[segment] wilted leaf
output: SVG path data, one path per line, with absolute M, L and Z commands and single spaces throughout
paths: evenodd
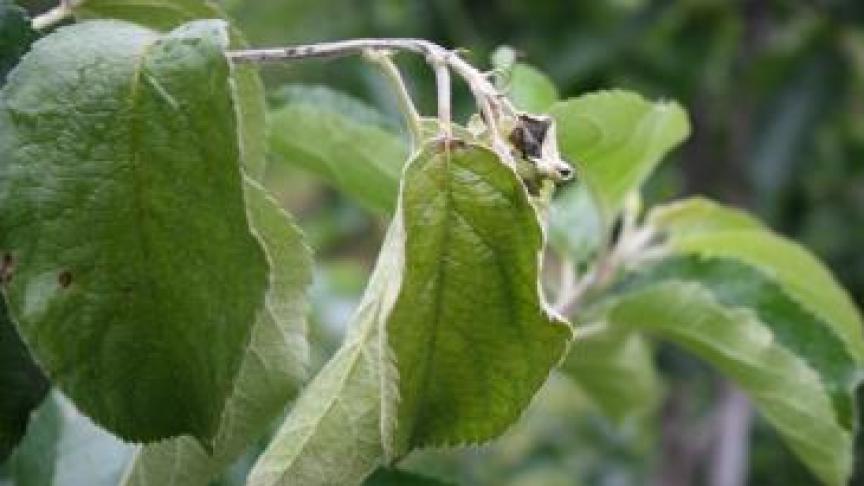
M 609 222 L 620 208 L 626 196 L 640 187 L 665 155 L 688 136 L 690 129 L 686 112 L 674 102 L 650 102 L 635 94 L 622 91 L 606 91 L 586 95 L 557 103 L 549 110 L 558 123 L 558 135 L 562 155 L 577 167 L 577 176 L 582 178 L 597 199 L 604 221 Z
M 400 206 L 392 222 L 372 278 L 342 347 L 309 385 L 250 475 L 250 486 L 302 484 L 358 484 L 384 461 L 403 454 L 411 447 L 440 443 L 475 442 L 492 438 L 516 419 L 561 356 L 571 333 L 567 325 L 549 314 L 539 293 L 538 272 L 542 235 L 535 211 L 518 176 L 488 150 L 468 144 L 447 155 L 434 146 L 426 147 L 407 169 Z
M 399 297 L 387 322 L 387 337 L 398 370 L 399 384 L 398 419 L 393 453 L 397 456 L 417 447 L 483 442 L 497 436 L 516 420 L 561 357 L 571 334 L 569 326 L 549 310 L 539 292 L 538 278 L 540 255 L 544 241 L 536 212 L 519 177 L 486 148 L 470 145 L 446 151 L 428 147 L 406 168 L 401 205 L 406 237 L 404 278 Z
M 248 225 L 240 176 L 240 150 L 224 48 L 228 42 L 224 23 L 215 20 L 191 24 L 165 36 L 120 21 L 96 21 L 64 28 L 38 42 L 12 74 L 0 97 L 0 150 L 5 155 L 0 171 L 0 247 L 15 266 L 5 290 L 11 312 L 24 338 L 53 381 L 93 420 L 129 440 L 153 440 L 186 433 L 208 441 L 215 435 L 255 319 L 262 307 L 267 281 L 267 262 Z

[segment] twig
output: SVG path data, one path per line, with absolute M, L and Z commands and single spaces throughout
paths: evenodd
M 73 14 L 73 2 L 70 0 L 60 0 L 59 4 L 55 7 L 42 14 L 37 16 L 32 19 L 31 25 L 33 29 L 38 31 L 45 30 L 65 20 Z
M 497 128 L 497 122 L 501 114 L 513 115 L 517 113 L 516 109 L 497 89 L 482 72 L 460 57 L 454 52 L 426 40 L 406 38 L 394 38 L 390 39 L 358 39 L 292 46 L 280 48 L 237 50 L 227 52 L 228 58 L 236 62 L 264 62 L 319 58 L 336 58 L 365 53 L 371 51 L 384 51 L 389 52 L 404 51 L 423 55 L 434 70 L 438 87 L 438 113 L 445 136 L 450 136 L 450 94 L 449 67 L 467 83 L 476 100 L 478 108 L 483 114 L 490 130 L 494 148 L 505 161 L 512 163 L 512 157 Z

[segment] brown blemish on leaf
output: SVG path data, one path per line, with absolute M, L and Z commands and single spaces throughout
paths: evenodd
M 66 288 L 72 283 L 73 277 L 70 271 L 62 271 L 58 276 L 58 282 L 61 288 Z
M 11 283 L 12 278 L 14 273 L 15 265 L 15 261 L 12 255 L 8 253 L 4 253 L 2 258 L 2 262 L 0 262 L 0 284 L 6 285 Z
M 441 137 L 435 141 L 434 149 L 438 152 L 442 153 L 444 152 L 453 151 L 466 148 L 467 144 L 463 140 L 456 138 L 451 138 Z

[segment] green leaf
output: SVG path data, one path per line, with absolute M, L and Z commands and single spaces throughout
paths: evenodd
M 640 270 L 638 280 L 652 282 L 673 279 L 695 281 L 709 289 L 721 304 L 731 307 L 739 307 L 751 309 L 763 324 L 771 330 L 778 344 L 782 345 L 808 364 L 819 375 L 831 397 L 836 410 L 838 422 L 848 429 L 852 430 L 854 419 L 854 393 L 864 370 L 846 348 L 844 343 L 827 325 L 789 296 L 779 285 L 755 268 L 732 259 L 695 256 L 679 256 L 668 259 L 650 267 Z
M 452 483 L 443 481 L 414 473 L 397 469 L 379 468 L 362 484 L 365 486 L 452 486 Z
M 166 32 L 190 21 L 201 19 L 227 19 L 227 15 L 216 2 L 208 0 L 80 0 L 72 3 L 74 15 L 80 20 L 97 19 L 115 19 L 129 21 L 156 30 Z M 241 151 L 247 173 L 257 180 L 263 177 L 267 161 L 266 118 L 266 105 L 264 97 L 264 87 L 259 75 L 258 68 L 252 64 L 231 65 L 232 88 L 238 117 L 239 130 L 242 135 Z M 229 27 L 230 44 L 231 48 L 243 48 L 249 44 L 240 30 L 234 27 Z
M 125 443 L 94 424 L 86 417 L 80 414 L 66 397 L 54 390 L 35 413 L 31 429 L 22 443 L 9 460 L 9 469 L 15 485 L 23 486 L 113 486 L 118 484 L 124 471 L 125 466 L 135 447 Z
M 385 383 L 386 376 L 382 374 L 382 328 L 399 290 L 402 268 L 402 248 L 405 236 L 398 217 L 390 226 L 364 296 L 354 316 L 342 346 L 307 386 L 272 440 L 251 471 L 247 485 L 252 486 L 291 485 L 344 485 L 359 484 L 382 462 L 382 401 L 393 399 L 390 384 Z
M 653 208 L 648 216 L 647 224 L 675 238 L 697 234 L 728 230 L 762 230 L 767 229 L 763 223 L 745 211 L 735 208 L 719 204 L 709 199 L 698 196 L 681 200 Z
M 512 69 L 506 91 L 508 96 L 517 108 L 524 111 L 534 113 L 542 113 L 548 111 L 553 104 L 559 100 L 559 94 L 556 86 L 545 74 L 532 66 L 518 62 Z
M 252 222 L 273 268 L 266 312 L 260 315 L 254 327 L 250 344 L 246 350 L 234 390 L 224 412 L 211 455 L 191 438 L 183 437 L 143 447 L 138 453 L 123 484 L 128 485 L 188 486 L 207 485 L 238 457 L 249 444 L 263 434 L 270 423 L 281 413 L 288 401 L 296 395 L 304 378 L 308 352 L 305 338 L 306 288 L 311 281 L 311 253 L 304 243 L 301 232 L 265 191 L 253 183 L 247 181 L 246 196 Z
M 287 103 L 270 114 L 270 147 L 273 162 L 295 166 L 314 173 L 341 191 L 351 196 L 368 209 L 390 215 L 395 207 L 402 165 L 407 157 L 407 145 L 397 134 L 380 126 L 369 123 L 369 107 L 355 108 L 360 103 L 342 94 L 320 87 L 292 87 L 290 94 L 284 94 Z
M 662 391 L 662 385 L 655 366 L 652 349 L 642 336 L 634 333 L 610 332 L 604 332 L 577 339 L 570 353 L 560 369 L 581 388 L 587 393 L 588 397 L 597 404 L 600 411 L 619 423 L 623 422 L 631 418 L 643 418 L 655 410 L 660 401 Z
M 8 72 L 17 64 L 19 60 L 29 49 L 32 42 L 36 40 L 38 34 L 31 28 L 31 22 L 25 10 L 17 5 L 13 0 L 0 0 L 0 87 L 4 84 Z
M 626 196 L 640 187 L 665 155 L 688 136 L 690 128 L 686 112 L 676 103 L 667 101 L 651 102 L 635 94 L 623 91 L 602 91 L 557 103 L 549 110 L 557 121 L 560 148 L 563 156 L 576 166 L 578 176 L 582 178 L 595 196 L 604 221 L 609 224 L 621 207 Z
M 308 386 L 249 476 L 250 486 L 338 484 L 358 484 L 382 463 L 420 444 L 475 442 L 491 438 L 515 420 L 562 355 L 571 331 L 566 324 L 549 314 L 539 293 L 538 269 L 542 235 L 535 211 L 518 176 L 487 149 L 467 145 L 446 156 L 430 145 L 413 160 L 406 173 L 401 201 L 382 248 L 377 266 L 342 347 Z
M 78 20 L 115 19 L 129 21 L 156 30 L 166 32 L 192 20 L 203 19 L 225 18 L 225 14 L 221 10 L 216 2 L 205 0 L 79 0 L 72 3 L 73 13 Z
M 257 314 L 262 308 L 267 282 L 267 262 L 249 227 L 243 197 L 236 121 L 225 55 L 227 35 L 223 21 L 195 22 L 164 36 L 133 25 L 114 21 L 94 21 L 62 29 L 38 42 L 12 74 L 0 97 L 0 152 L 5 154 L 0 170 L 0 247 L 15 265 L 14 275 L 4 290 L 22 336 L 50 377 L 86 415 L 127 440 L 149 441 L 187 433 L 207 442 L 215 436 Z
M 844 484 L 852 468 L 852 434 L 838 423 L 830 396 L 816 371 L 805 361 L 775 339 L 775 334 L 751 310 L 726 308 L 705 286 L 693 282 L 669 281 L 648 287 L 617 298 L 604 316 L 609 325 L 624 330 L 644 330 L 675 343 L 711 363 L 737 383 L 751 397 L 762 414 L 774 426 L 796 454 L 827 484 Z
M 828 269 L 803 247 L 792 241 L 770 232 L 736 210 L 724 208 L 716 204 L 704 215 L 716 223 L 697 222 L 691 211 L 685 224 L 673 224 L 667 223 L 659 226 L 666 232 L 669 248 L 672 252 L 735 259 L 754 267 L 779 284 L 788 294 L 816 316 L 843 340 L 849 352 L 860 362 L 864 362 L 864 340 L 861 314 L 846 291 L 835 280 Z M 668 210 L 662 210 L 649 217 L 649 222 L 653 220 L 664 220 L 663 213 L 670 214 Z M 697 201 L 688 205 L 692 207 L 705 204 Z M 679 209 L 688 203 L 679 203 Z M 729 221 L 739 221 L 735 225 Z
M 48 382 L 41 370 L 34 362 L 8 315 L 5 303 L 0 298 L 0 463 L 5 460 L 24 435 L 31 413 L 43 399 L 49 388 Z
M 550 311 L 540 293 L 538 281 L 540 256 L 544 243 L 537 214 L 519 177 L 489 150 L 478 145 L 464 145 L 445 152 L 429 146 L 406 168 L 401 203 L 406 235 L 404 275 L 398 299 L 387 322 L 387 337 L 398 370 L 399 394 L 397 427 L 392 454 L 398 457 L 412 448 L 482 442 L 500 435 L 518 417 L 561 358 L 571 334 L 568 324 Z
M 518 56 L 515 50 L 507 46 L 501 46 L 492 54 L 491 59 L 497 73 L 496 84 L 499 89 L 506 93 L 517 109 L 532 113 L 542 113 L 547 111 L 560 97 L 556 86 L 543 72 L 528 64 L 516 62 Z

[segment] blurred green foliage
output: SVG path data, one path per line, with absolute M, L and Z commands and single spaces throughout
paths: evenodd
M 233 0 L 225 3 L 254 45 L 275 45 L 352 37 L 423 37 L 448 46 L 467 48 L 469 60 L 485 67 L 497 46 L 512 45 L 522 58 L 552 76 L 564 99 L 595 89 L 620 88 L 636 90 L 648 97 L 675 99 L 689 111 L 693 126 L 691 138 L 648 184 L 648 202 L 696 192 L 754 210 L 774 228 L 800 240 L 828 262 L 859 304 L 864 303 L 864 126 L 864 3 L 857 0 L 666 0 L 561 1 L 557 0 L 314 0 L 275 2 Z M 474 484 L 639 484 L 658 459 L 656 453 L 623 440 L 622 432 L 597 415 L 573 409 L 555 409 L 543 395 L 525 421 L 493 447 L 440 457 L 417 456 L 420 469 Z M 299 209 L 321 258 L 339 268 L 326 281 L 344 290 L 333 298 L 344 304 L 349 286 L 359 290 L 384 225 L 332 191 L 282 167 L 272 170 L 271 184 L 293 208 Z M 286 83 L 324 84 L 367 100 L 398 120 L 395 99 L 379 74 L 358 60 L 293 63 L 265 68 L 265 81 L 272 90 Z M 762 422 L 758 421 L 752 436 L 750 481 L 754 484 L 811 484 L 813 480 Z M 660 363 L 673 389 L 699 397 L 688 402 L 685 416 L 698 421 L 718 393 L 714 374 L 672 348 L 663 347 Z M 413 94 L 426 114 L 434 111 L 433 79 L 421 61 L 399 57 Z M 456 113 L 464 117 L 474 109 L 463 86 L 456 89 Z M 331 332 L 348 319 L 343 315 L 328 319 Z M 579 415 L 579 422 L 565 421 L 569 413 Z M 538 423 L 537 414 L 553 424 Z M 362 270 L 346 272 L 353 264 Z
M 638 91 L 651 98 L 675 99 L 691 113 L 692 137 L 648 184 L 648 202 L 697 192 L 752 209 L 774 228 L 801 241 L 828 262 L 859 304 L 864 304 L 864 4 L 859 0 L 316 0 L 222 0 L 224 5 L 255 47 L 356 37 L 423 37 L 447 46 L 468 48 L 471 62 L 488 67 L 491 54 L 501 44 L 514 47 L 521 58 L 552 76 L 563 99 L 596 89 L 619 87 Z M 571 384 L 556 376 L 517 426 L 492 446 L 457 452 L 415 454 L 406 467 L 467 484 L 547 485 L 639 485 L 657 464 L 659 451 L 648 446 L 657 436 L 657 424 L 611 424 Z M 266 183 L 303 224 L 319 260 L 313 296 L 314 354 L 319 364 L 332 352 L 353 309 L 383 235 L 384 217 L 364 211 L 349 199 L 296 169 L 273 163 Z M 287 83 L 323 84 L 356 96 L 382 109 L 398 124 L 396 100 L 380 73 L 358 60 L 300 62 L 266 67 L 263 76 L 271 94 Z M 752 434 L 749 482 L 761 485 L 810 485 L 814 481 L 763 422 L 757 422 Z M 682 406 L 690 419 L 699 420 L 717 393 L 714 374 L 673 348 L 661 347 L 659 363 L 670 387 L 692 397 Z M 397 57 L 420 108 L 429 115 L 434 109 L 433 78 L 420 59 Z M 474 110 L 466 89 L 456 88 L 457 115 L 464 117 Z M 235 485 L 251 458 L 245 457 L 221 483 Z M 45 11 L 54 0 L 19 1 L 32 12 Z M 859 464 L 858 484 L 864 483 L 864 464 Z

